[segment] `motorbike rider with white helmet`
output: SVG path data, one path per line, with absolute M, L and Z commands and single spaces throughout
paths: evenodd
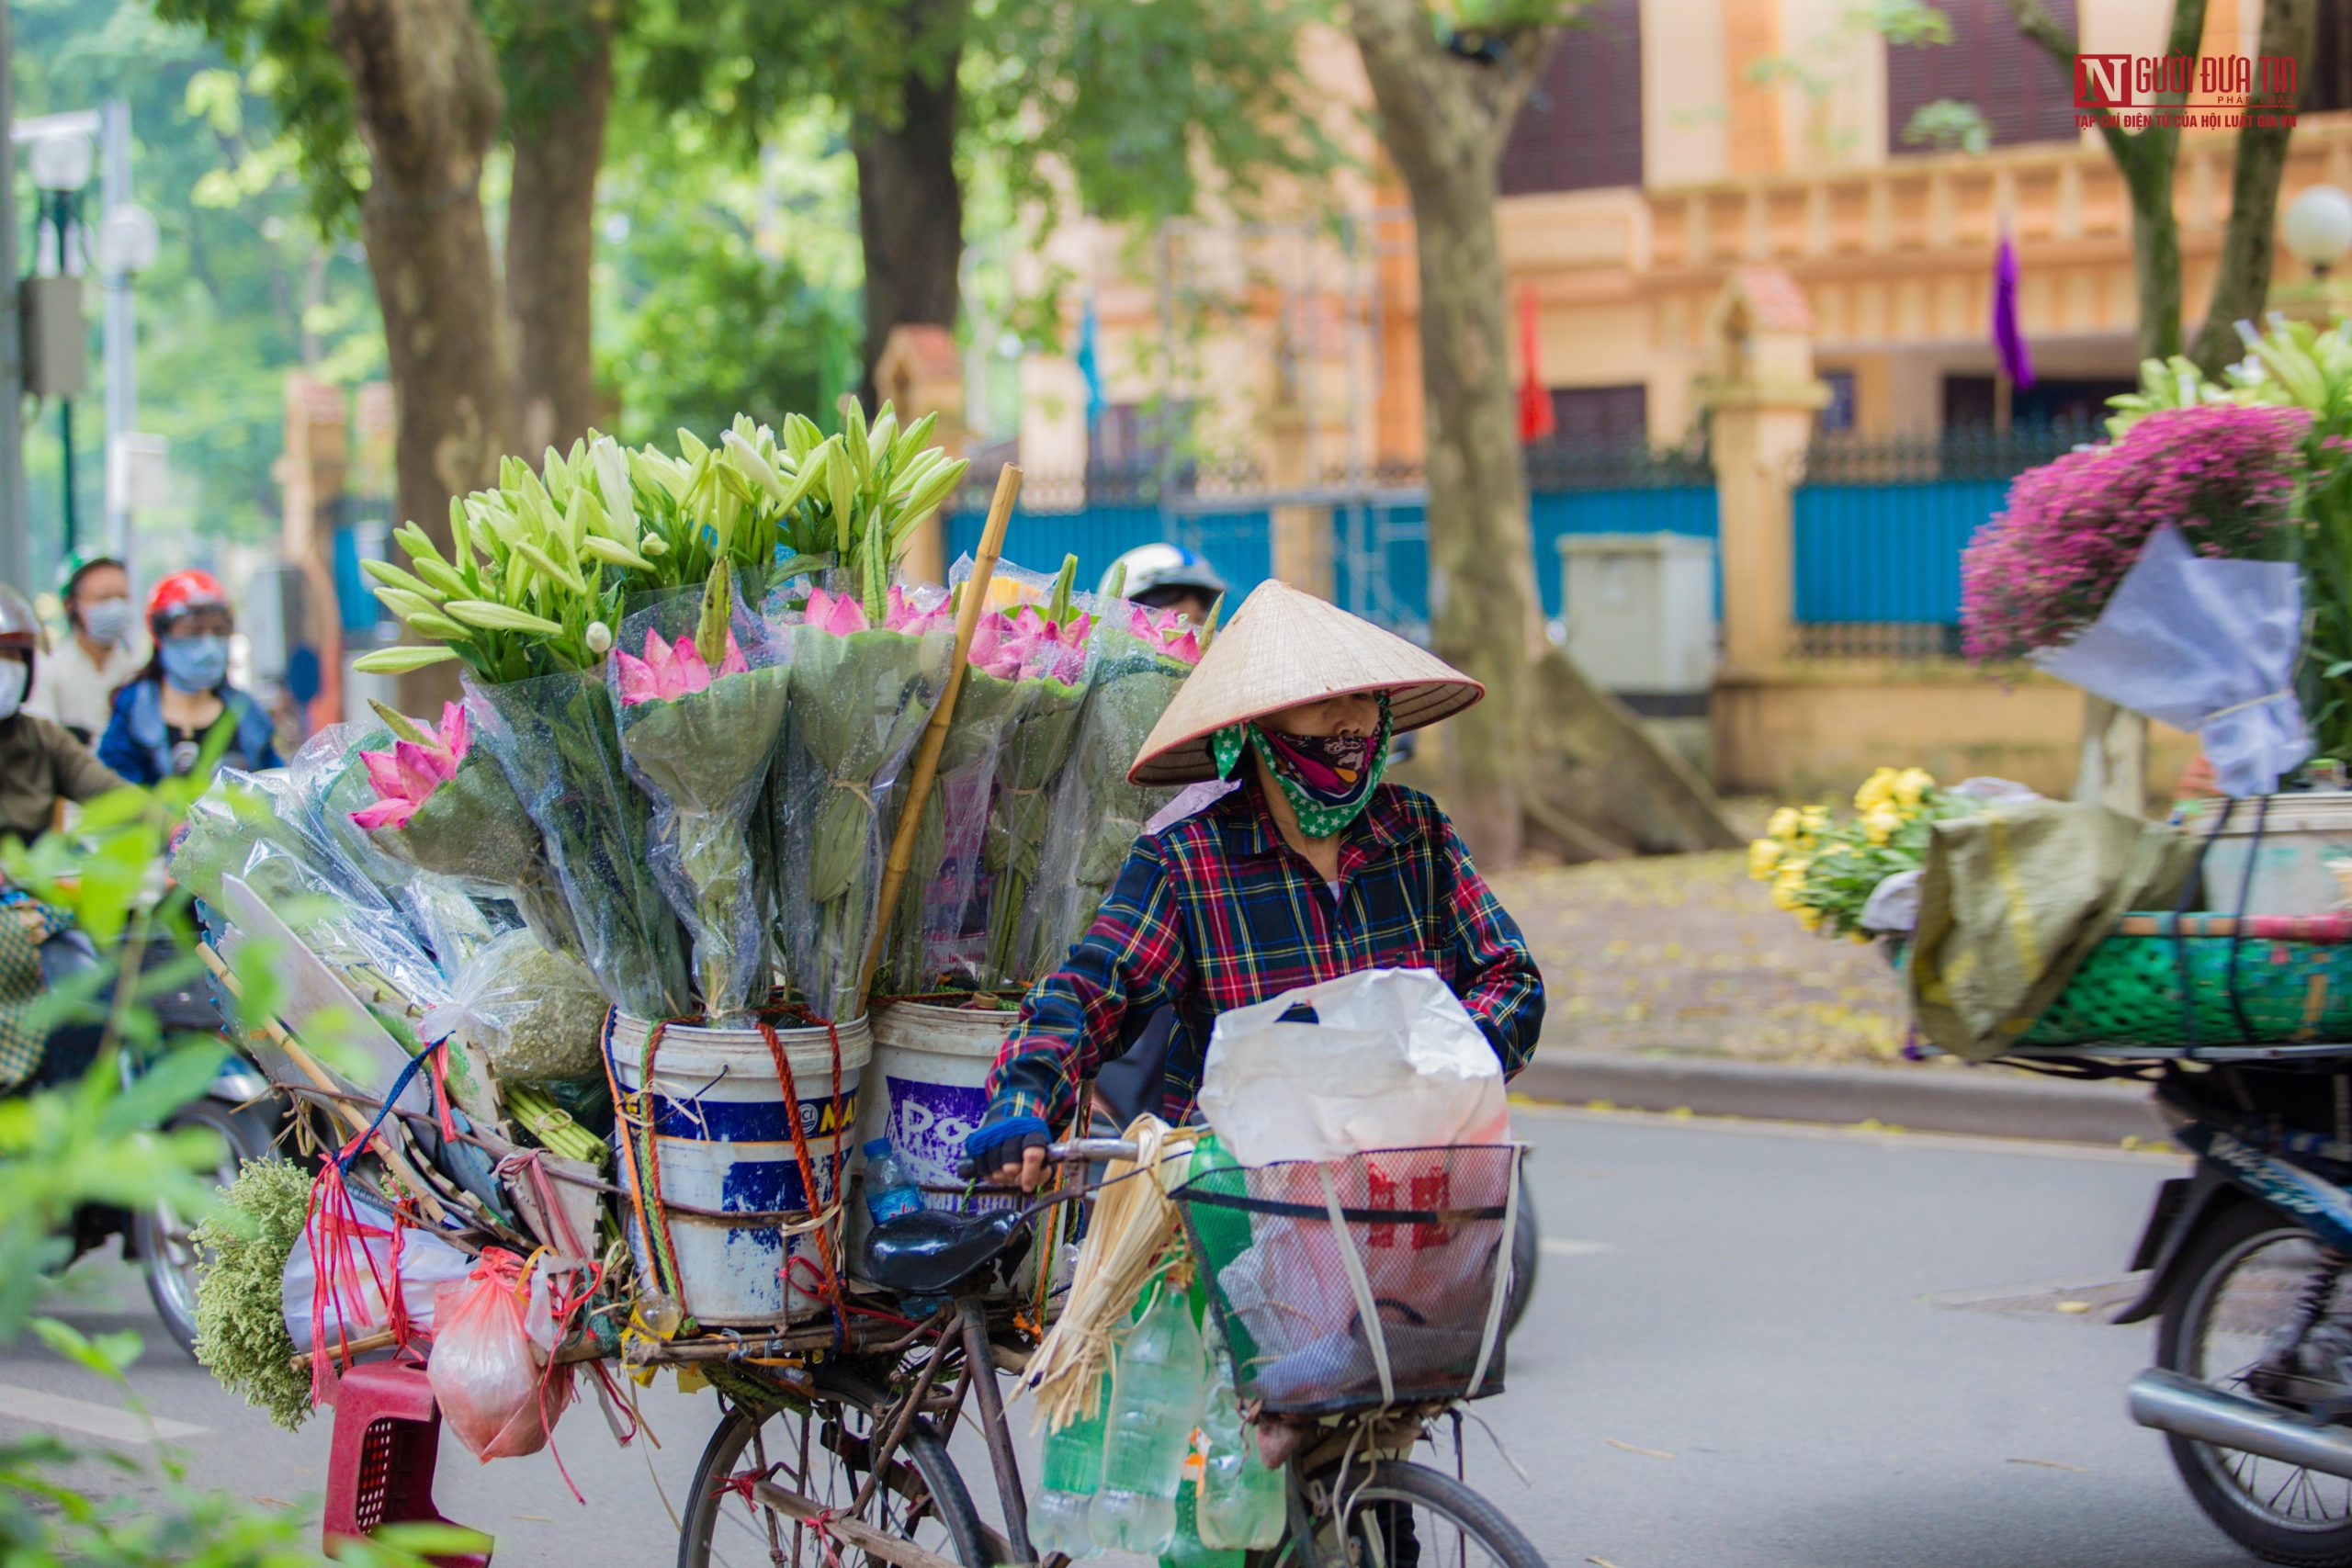
M 1188 547 L 1169 542 L 1156 542 L 1133 548 L 1116 558 L 1097 591 L 1107 593 L 1125 569 L 1121 598 L 1154 609 L 1179 611 L 1195 626 L 1205 626 L 1209 613 L 1227 590 L 1227 584 L 1204 557 Z

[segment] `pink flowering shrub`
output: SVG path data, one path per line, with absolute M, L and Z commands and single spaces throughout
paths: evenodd
M 2003 509 L 1980 531 L 1962 556 L 1962 614 L 1966 657 L 1978 661 L 2002 661 L 2064 644 L 2096 619 L 2156 527 L 2174 523 L 2199 554 L 2211 558 L 2278 558 L 2286 548 L 2311 416 L 2300 408 L 2222 404 L 2162 411 L 2144 416 L 2118 441 L 2075 452 L 2018 476 Z

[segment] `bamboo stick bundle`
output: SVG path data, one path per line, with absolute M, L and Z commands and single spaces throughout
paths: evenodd
M 1064 1311 L 1037 1349 L 1014 1392 L 1036 1396 L 1042 1419 L 1054 1431 L 1093 1414 L 1114 1339 L 1170 1249 L 1183 1247 L 1180 1215 L 1167 1193 L 1184 1179 L 1199 1128 L 1170 1128 L 1155 1115 L 1137 1117 L 1123 1135 L 1138 1145 L 1138 1159 L 1110 1163 L 1084 1237 Z

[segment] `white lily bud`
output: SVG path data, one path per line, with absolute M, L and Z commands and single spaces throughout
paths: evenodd
M 590 622 L 586 629 L 585 637 L 587 646 L 592 653 L 601 656 L 611 649 L 614 640 L 611 629 L 602 621 Z
M 648 533 L 640 541 L 639 553 L 649 558 L 657 558 L 665 554 L 667 550 L 666 543 L 656 536 Z

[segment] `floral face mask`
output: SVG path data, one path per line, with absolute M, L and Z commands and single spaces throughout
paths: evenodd
M 1374 735 L 1308 737 L 1268 728 L 1251 720 L 1224 728 L 1211 737 L 1211 750 L 1221 778 L 1231 778 L 1247 744 L 1254 744 L 1295 813 L 1302 831 L 1312 839 L 1335 836 L 1361 814 L 1385 772 L 1392 729 L 1388 694 L 1379 694 L 1380 721 Z

